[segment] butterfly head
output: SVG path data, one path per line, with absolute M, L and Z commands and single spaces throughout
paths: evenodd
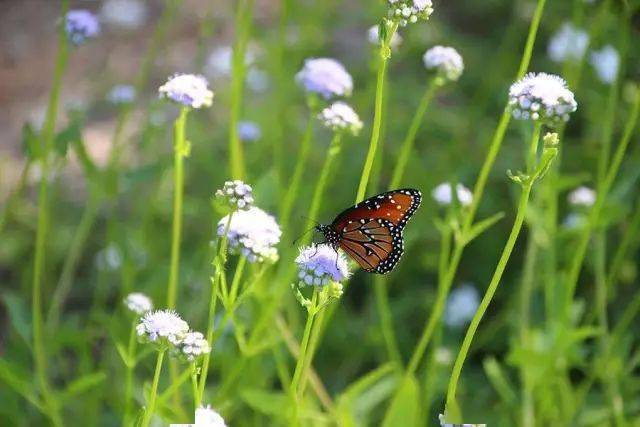
M 325 243 L 329 244 L 334 247 L 338 246 L 340 237 L 330 225 L 320 224 L 315 227 L 315 230 L 323 234 L 325 239 Z

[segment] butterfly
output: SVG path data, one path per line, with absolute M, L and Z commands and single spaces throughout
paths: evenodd
M 404 251 L 403 230 L 408 221 L 420 206 L 422 196 L 419 190 L 407 188 L 385 192 L 367 199 L 341 212 L 329 225 L 323 224 L 316 226 L 316 230 L 324 234 L 325 242 L 335 249 L 341 248 L 367 272 L 386 274 L 394 269 Z

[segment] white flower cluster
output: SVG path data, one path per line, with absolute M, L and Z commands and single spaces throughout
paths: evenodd
M 380 46 L 382 42 L 379 35 L 379 25 L 375 25 L 370 27 L 367 33 L 367 38 L 370 43 L 377 46 Z M 402 37 L 396 31 L 391 38 L 388 46 L 392 49 L 397 49 L 402 42 Z
M 202 75 L 184 74 L 176 74 L 170 77 L 166 83 L 159 88 L 160 97 L 169 99 L 184 106 L 198 109 L 199 108 L 211 106 L 214 94 L 209 88 L 207 80 Z
M 589 43 L 589 36 L 587 32 L 574 26 L 570 23 L 564 23 L 560 29 L 552 37 L 549 42 L 548 49 L 548 54 L 551 60 L 555 62 L 572 61 L 581 61 L 585 54 Z
M 150 298 L 146 294 L 135 292 L 137 293 L 130 293 L 124 300 L 125 304 L 129 310 L 139 315 L 141 315 L 153 309 L 153 304 Z
M 435 187 L 432 192 L 432 196 L 435 201 L 442 206 L 446 206 L 451 204 L 453 200 L 452 197 L 452 185 L 448 182 L 444 182 Z M 456 186 L 456 195 L 459 202 L 462 206 L 467 206 L 471 204 L 473 200 L 473 193 L 466 187 L 459 183 Z
M 200 427 L 226 427 L 225 422 L 221 415 L 212 409 L 210 405 L 198 407 L 195 411 L 195 426 Z
M 598 77 L 604 84 L 613 84 L 617 79 L 619 71 L 620 60 L 620 56 L 617 50 L 611 45 L 606 45 L 601 50 L 592 52 L 590 56 L 590 63 L 594 68 Z
M 316 93 L 327 99 L 334 97 L 347 97 L 351 95 L 353 88 L 353 81 L 351 76 L 340 62 L 330 58 L 313 58 L 306 60 L 302 69 L 296 74 L 295 78 L 298 84 L 304 88 L 307 92 Z
M 464 63 L 460 54 L 453 47 L 435 46 L 425 52 L 423 59 L 425 66 L 428 70 L 435 70 L 438 74 L 440 76 L 450 81 L 457 81 L 463 73 L 464 67 Z
M 184 337 L 178 346 L 180 356 L 187 360 L 188 362 L 192 362 L 201 356 L 210 353 L 211 349 L 209 344 L 202 333 L 198 332 L 188 332 Z
M 445 324 L 451 327 L 459 327 L 463 326 L 472 319 L 480 303 L 479 295 L 477 290 L 472 284 L 464 284 L 456 289 L 452 290 L 447 301 L 444 318 Z
M 596 199 L 596 192 L 592 189 L 585 186 L 581 186 L 569 193 L 568 198 L 568 202 L 572 205 L 577 206 L 581 206 L 590 207 L 595 203 Z
M 234 210 L 247 210 L 253 205 L 254 200 L 251 186 L 239 180 L 225 182 L 222 189 L 218 189 L 215 194 L 216 198 L 223 200 Z
M 389 16 L 399 21 L 400 25 L 404 26 L 410 23 L 415 23 L 420 19 L 427 20 L 433 12 L 433 5 L 431 0 L 387 0 L 389 7 Z
M 355 135 L 359 133 L 363 126 L 363 124 L 356 112 L 347 104 L 339 101 L 323 109 L 318 116 L 323 125 L 336 131 L 347 131 Z
M 299 254 L 295 261 L 298 266 L 298 278 L 308 286 L 325 286 L 331 282 L 341 282 L 350 276 L 347 261 L 343 254 L 338 252 L 329 245 L 325 244 L 309 246 L 301 249 Z
M 222 236 L 229 222 L 227 237 L 231 250 L 246 256 L 249 262 L 262 262 L 266 261 L 275 262 L 278 257 L 276 246 L 279 242 L 282 233 L 274 217 L 256 207 L 252 207 L 249 209 L 236 212 L 232 214 L 230 221 L 227 215 L 218 222 L 217 232 L 218 236 Z
M 565 81 L 560 76 L 544 73 L 530 73 L 511 86 L 509 92 L 509 103 L 514 119 L 541 121 L 551 124 L 569 120 L 569 114 L 576 111 L 577 105 L 573 93 L 568 89 Z
M 146 313 L 136 328 L 137 334 L 140 339 L 161 345 L 165 345 L 169 344 L 175 346 L 179 345 L 189 331 L 189 326 L 175 311 L 169 310 L 158 310 Z

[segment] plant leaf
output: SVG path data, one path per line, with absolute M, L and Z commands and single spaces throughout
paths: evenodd
M 75 396 L 95 387 L 101 383 L 106 379 L 106 373 L 102 371 L 98 372 L 85 375 L 69 383 L 65 389 L 61 394 L 60 400 L 62 404 Z
M 416 426 L 418 422 L 419 410 L 419 388 L 418 383 L 413 375 L 402 380 L 398 389 L 385 415 L 382 426 L 387 427 L 404 426 L 409 427 Z

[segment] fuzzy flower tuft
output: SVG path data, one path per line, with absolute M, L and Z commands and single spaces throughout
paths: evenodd
M 318 116 L 323 125 L 336 131 L 347 131 L 355 135 L 359 133 L 363 126 L 362 122 L 355 111 L 346 103 L 338 101 L 328 107 L 324 108 Z
M 569 121 L 569 114 L 575 112 L 577 108 L 577 104 L 574 98 L 574 94 L 568 89 L 565 81 L 560 76 L 543 73 L 529 73 L 522 79 L 513 84 L 509 91 L 509 102 L 513 117 L 517 119 L 526 120 L 543 121 L 550 124 Z
M 132 103 L 135 99 L 136 95 L 136 91 L 133 86 L 129 85 L 120 84 L 113 87 L 109 92 L 107 96 L 107 100 L 112 103 L 117 105 L 126 104 Z
M 225 422 L 221 415 L 212 409 L 210 405 L 198 407 L 195 411 L 195 426 L 202 427 L 226 427 Z
M 226 181 L 222 189 L 218 189 L 215 194 L 216 198 L 223 200 L 234 210 L 248 210 L 253 204 L 254 200 L 251 186 L 239 180 L 235 180 L 233 181 Z
M 237 126 L 238 134 L 241 141 L 250 142 L 254 142 L 260 139 L 262 135 L 261 129 L 256 123 L 249 121 L 240 121 Z
M 568 198 L 568 202 L 572 205 L 577 206 L 581 206 L 590 207 L 595 203 L 596 199 L 596 192 L 592 189 L 585 186 L 581 186 L 569 193 Z
M 562 62 L 567 60 L 574 61 L 581 61 L 585 54 L 589 43 L 589 36 L 587 32 L 574 26 L 570 23 L 565 23 L 552 37 L 548 46 L 548 54 L 551 60 L 555 62 Z
M 307 92 L 316 93 L 327 99 L 334 97 L 350 96 L 353 89 L 353 81 L 351 76 L 340 62 L 330 58 L 314 58 L 305 60 L 304 66 L 296 75 L 296 80 L 300 86 L 304 88 Z
M 202 333 L 198 332 L 188 332 L 179 344 L 179 355 L 190 362 L 192 362 L 201 356 L 210 353 L 211 348 L 208 342 Z
M 152 310 L 153 308 L 153 304 L 150 298 L 145 294 L 135 292 L 137 293 L 131 293 L 123 300 L 128 309 L 137 314 L 141 315 Z
M 350 276 L 346 259 L 343 254 L 333 249 L 330 245 L 324 244 L 307 246 L 301 249 L 299 254 L 295 261 L 298 266 L 298 274 L 300 281 L 307 285 L 324 286 L 332 282 L 341 282 Z
M 67 12 L 64 19 L 65 32 L 69 40 L 73 45 L 78 46 L 84 43 L 87 39 L 96 37 L 100 31 L 100 24 L 97 17 L 90 11 L 82 9 L 75 9 Z
M 452 185 L 448 182 L 444 182 L 435 187 L 432 192 L 433 199 L 439 204 L 445 206 L 452 204 Z M 466 187 L 459 183 L 456 186 L 456 195 L 459 202 L 462 206 L 467 206 L 471 204 L 473 200 L 473 193 Z
M 460 54 L 453 47 L 435 46 L 425 52 L 423 59 L 425 66 L 428 70 L 433 70 L 437 72 L 439 76 L 450 81 L 457 81 L 463 73 L 464 67 L 464 63 Z
M 611 45 L 606 45 L 601 50 L 592 52 L 590 56 L 590 63 L 594 68 L 599 79 L 606 84 L 611 84 L 615 82 L 618 76 L 619 71 L 620 59 L 618 51 Z
M 463 326 L 472 319 L 479 305 L 479 295 L 477 289 L 473 286 L 469 284 L 464 284 L 456 289 L 452 290 L 448 298 L 444 318 L 444 323 L 451 327 L 459 327 Z
M 207 107 L 211 106 L 214 94 L 208 87 L 208 82 L 203 76 L 190 74 L 176 74 L 169 78 L 167 82 L 159 88 L 160 97 L 168 99 L 187 107 L 198 108 Z
M 389 16 L 393 19 L 398 20 L 399 24 L 403 26 L 407 25 L 409 23 L 415 23 L 419 20 L 427 20 L 433 12 L 433 5 L 431 0 L 387 0 L 389 8 Z
M 376 46 L 381 46 L 381 41 L 379 35 L 379 25 L 375 25 L 370 27 L 367 33 L 367 38 L 370 43 Z M 397 49 L 402 42 L 402 37 L 396 31 L 391 38 L 389 45 L 390 49 Z
M 136 328 L 138 337 L 143 341 L 147 341 L 163 345 L 169 344 L 175 346 L 179 345 L 185 336 L 189 331 L 189 326 L 174 310 L 157 310 L 155 311 L 146 313 Z
M 266 261 L 273 262 L 277 261 L 278 257 L 278 253 L 276 247 L 280 240 L 282 233 L 274 217 L 256 207 L 252 207 L 249 209 L 236 212 L 232 215 L 227 236 L 231 250 L 246 256 L 249 262 L 262 262 Z M 218 222 L 217 235 L 222 236 L 229 220 L 229 216 L 226 216 Z

